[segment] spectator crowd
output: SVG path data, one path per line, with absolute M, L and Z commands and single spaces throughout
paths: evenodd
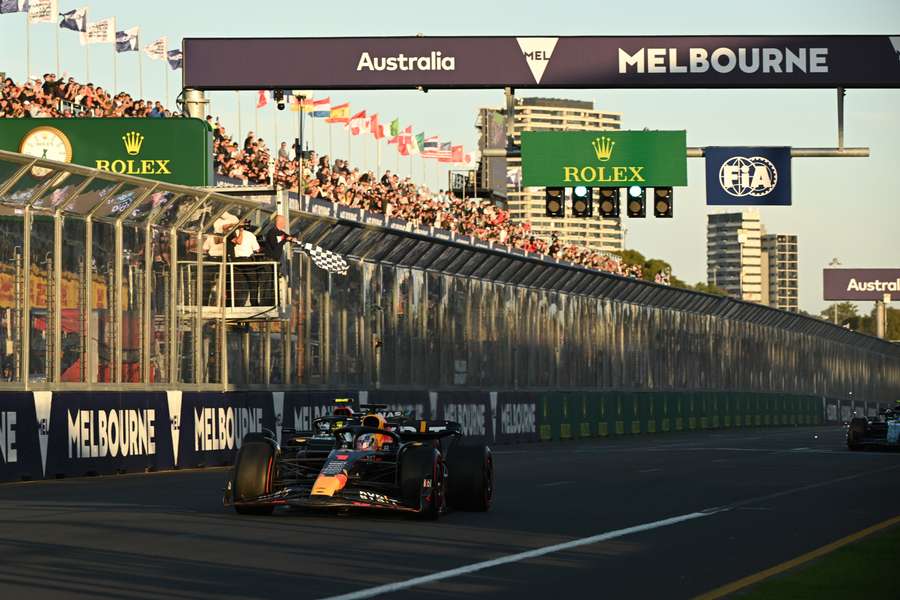
M 303 192 L 310 196 L 369 211 L 380 212 L 424 226 L 434 226 L 477 238 L 564 260 L 590 268 L 625 276 L 642 278 L 641 265 L 626 265 L 619 257 L 578 245 L 561 243 L 555 236 L 548 240 L 535 234 L 528 222 L 512 223 L 507 211 L 482 198 L 462 199 L 442 190 L 435 193 L 425 186 L 416 184 L 409 178 L 387 171 L 381 175 L 351 167 L 346 161 L 309 153 L 299 160 L 285 142 L 273 153 L 264 140 L 250 132 L 242 143 L 234 140 L 221 124 L 207 117 L 214 139 L 214 163 L 217 174 L 247 184 L 270 184 L 270 164 L 274 163 L 274 183 L 295 190 L 302 185 Z M 70 118 L 103 117 L 166 118 L 180 115 L 167 109 L 160 103 L 135 98 L 124 92 L 113 95 L 102 87 L 79 83 L 71 77 L 58 79 L 52 74 L 45 74 L 42 79 L 18 85 L 9 77 L 4 80 L 0 89 L 0 118 Z

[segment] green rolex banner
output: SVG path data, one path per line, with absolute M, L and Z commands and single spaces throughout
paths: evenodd
M 0 119 L 0 149 L 61 162 L 68 162 L 96 169 L 190 186 L 213 186 L 212 163 L 212 136 L 204 120 L 188 118 L 147 119 L 131 118 L 110 118 L 106 119 Z
M 522 170 L 523 186 L 568 187 L 583 185 L 598 187 L 659 186 L 687 186 L 686 131 L 616 131 L 570 132 L 542 131 L 538 132 L 523 132 L 521 137 Z

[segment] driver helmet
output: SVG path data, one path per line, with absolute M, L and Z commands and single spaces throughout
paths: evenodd
M 363 451 L 376 450 L 380 449 L 380 445 L 377 434 L 369 433 L 360 434 L 356 439 L 355 446 L 356 451 Z

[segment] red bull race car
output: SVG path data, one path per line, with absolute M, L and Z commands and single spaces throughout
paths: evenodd
M 377 509 L 414 514 L 429 519 L 435 519 L 449 510 L 488 511 L 493 497 L 494 477 L 492 453 L 487 445 L 464 441 L 459 423 L 448 421 L 425 421 L 387 410 L 385 405 L 363 405 L 357 412 L 346 402 L 335 407 L 334 414 L 314 419 L 312 431 L 282 430 L 282 444 L 278 443 L 271 432 L 250 434 L 244 438 L 225 491 L 224 504 L 233 507 L 239 514 L 271 514 L 276 507 L 351 509 Z

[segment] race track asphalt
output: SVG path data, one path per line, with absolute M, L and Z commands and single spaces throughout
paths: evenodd
M 489 514 L 453 513 L 432 524 L 389 515 L 354 514 L 278 513 L 270 517 L 241 517 L 221 507 L 221 492 L 227 473 L 222 469 L 0 485 L 0 598 L 323 598 L 363 591 L 357 596 L 436 600 L 465 596 L 479 598 L 552 598 L 561 591 L 592 598 L 688 598 L 784 561 L 900 513 L 900 453 L 847 452 L 841 428 L 784 428 L 721 431 L 495 447 L 497 497 Z M 608 532 L 612 539 L 587 540 L 583 545 L 470 572 L 465 566 Z M 459 568 L 448 577 L 388 593 L 364 590 Z M 660 520 L 687 515 L 684 521 L 667 525 Z M 641 525 L 635 533 L 620 530 Z

